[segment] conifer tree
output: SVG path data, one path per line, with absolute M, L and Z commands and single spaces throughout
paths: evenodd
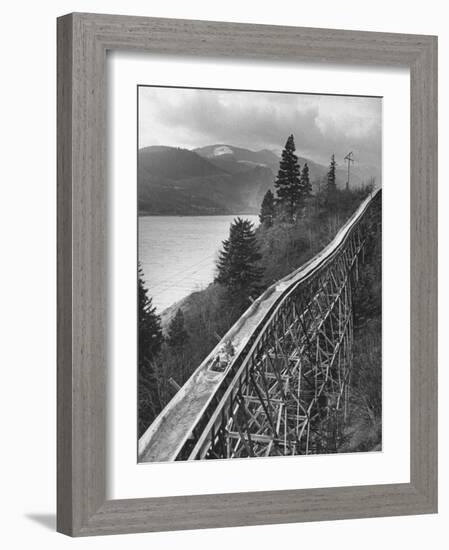
M 154 361 L 161 348 L 163 340 L 160 318 L 157 314 L 155 309 L 144 285 L 141 266 L 139 264 L 138 271 L 138 404 L 139 412 L 138 425 L 139 437 L 159 413 L 162 407 L 159 396 L 158 380 L 154 365 Z
M 262 256 L 259 252 L 253 225 L 249 220 L 245 220 L 238 217 L 231 224 L 230 229 L 229 238 L 223 242 L 223 249 L 220 251 L 217 263 L 217 273 L 215 281 L 226 287 L 231 294 L 242 299 L 246 296 L 251 296 L 258 293 L 260 289 L 260 281 L 263 273 L 262 269 L 257 265 Z
M 311 196 L 312 192 L 312 186 L 310 181 L 309 170 L 307 163 L 305 163 L 302 170 L 301 175 L 301 194 L 302 198 L 306 198 Z
M 167 340 L 167 344 L 173 349 L 178 351 L 182 349 L 187 342 L 189 338 L 189 334 L 185 328 L 184 316 L 182 311 L 179 307 L 174 317 L 170 323 L 168 329 Z
M 157 374 L 154 362 L 145 358 L 139 359 L 138 382 L 138 432 L 140 437 L 151 424 L 163 408 L 160 396 L 160 381 Z
M 163 341 L 160 316 L 158 316 L 146 289 L 143 280 L 143 274 L 140 264 L 138 270 L 138 283 L 139 317 L 138 321 L 139 335 L 139 360 L 144 358 L 150 361 L 154 359 L 157 354 L 160 350 Z
M 331 161 L 327 177 L 327 194 L 332 197 L 335 193 L 337 189 L 336 184 L 336 165 L 335 156 L 336 155 L 332 154 L 331 159 Z
M 273 219 L 275 215 L 275 201 L 274 196 L 270 188 L 266 193 L 263 199 L 261 206 L 261 210 L 259 215 L 259 219 L 262 224 L 266 227 L 271 227 L 273 223 Z
M 276 189 L 277 197 L 277 201 L 282 210 L 286 213 L 289 219 L 293 219 L 296 210 L 300 203 L 301 198 L 300 179 L 300 167 L 298 162 L 298 158 L 295 153 L 295 146 L 293 133 L 288 138 L 284 149 L 282 153 L 278 174 L 274 184 Z

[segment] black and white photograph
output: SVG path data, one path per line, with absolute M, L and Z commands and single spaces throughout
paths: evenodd
M 156 462 L 369 452 L 382 451 L 382 207 L 382 98 L 266 91 L 205 89 L 138 85 L 137 139 L 138 253 L 137 278 L 138 302 L 138 462 Z

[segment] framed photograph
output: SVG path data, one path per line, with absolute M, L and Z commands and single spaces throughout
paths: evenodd
M 437 37 L 74 13 L 58 19 L 58 531 L 75 536 L 429 513 L 437 511 L 437 244 Z

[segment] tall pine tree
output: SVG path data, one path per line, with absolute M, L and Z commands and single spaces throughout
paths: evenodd
M 160 350 L 163 341 L 160 317 L 157 315 L 156 310 L 152 303 L 151 297 L 148 296 L 148 292 L 144 285 L 143 278 L 143 273 L 140 264 L 138 270 L 138 289 L 139 311 L 138 328 L 139 326 L 139 360 L 144 358 L 148 360 L 152 361 Z
M 312 186 L 310 181 L 309 170 L 307 163 L 305 163 L 302 170 L 301 175 L 301 182 L 300 186 L 301 190 L 301 196 L 304 198 L 310 197 L 312 193 Z
M 141 266 L 139 264 L 138 271 L 139 307 L 139 358 L 153 360 L 160 350 L 162 345 L 162 335 L 161 320 L 154 307 L 143 282 L 143 274 Z
M 281 209 L 291 221 L 294 217 L 295 212 L 301 201 L 300 174 L 300 167 L 298 162 L 298 158 L 295 153 L 295 146 L 293 133 L 288 138 L 284 149 L 282 153 L 278 174 L 274 184 L 277 195 L 277 201 Z
M 184 315 L 181 309 L 178 309 L 174 317 L 170 323 L 168 328 L 167 339 L 167 344 L 172 348 L 177 351 L 181 350 L 187 342 L 189 338 L 189 335 L 185 327 Z
M 217 263 L 217 273 L 215 281 L 225 286 L 232 295 L 243 300 L 247 297 L 258 294 L 260 290 L 260 283 L 263 272 L 262 268 L 257 265 L 262 256 L 259 252 L 253 225 L 249 220 L 245 220 L 238 217 L 231 224 L 230 229 L 229 238 L 223 242 L 223 249 L 220 251 Z
M 138 392 L 139 420 L 138 418 L 139 437 L 159 413 L 161 409 L 161 403 L 159 398 L 158 381 L 154 366 L 154 361 L 161 348 L 163 340 L 160 318 L 156 313 L 155 309 L 144 285 L 141 266 L 139 264 L 138 269 Z
M 273 223 L 273 219 L 275 215 L 275 201 L 274 196 L 270 188 L 266 193 L 263 199 L 261 206 L 261 210 L 259 215 L 259 219 L 262 225 L 266 227 L 271 227 Z
M 336 165 L 335 156 L 336 155 L 332 154 L 331 159 L 331 161 L 327 177 L 327 192 L 328 196 L 334 196 L 337 189 L 336 182 Z

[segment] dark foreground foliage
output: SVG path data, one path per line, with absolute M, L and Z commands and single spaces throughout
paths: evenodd
M 381 225 L 372 231 L 363 264 L 360 265 L 358 281 L 353 296 L 354 320 L 354 336 L 353 367 L 351 379 L 351 392 L 350 417 L 345 432 L 345 437 L 340 450 L 346 452 L 380 450 L 382 441 L 382 322 L 381 314 L 382 298 L 382 266 L 381 243 Z
M 161 402 L 158 389 L 158 378 L 155 368 L 155 360 L 161 349 L 163 339 L 160 318 L 157 314 L 146 289 L 143 282 L 143 274 L 139 264 L 138 271 L 138 352 L 139 356 L 138 371 L 138 406 L 139 410 L 138 419 L 138 431 L 140 436 L 154 418 L 161 411 Z

